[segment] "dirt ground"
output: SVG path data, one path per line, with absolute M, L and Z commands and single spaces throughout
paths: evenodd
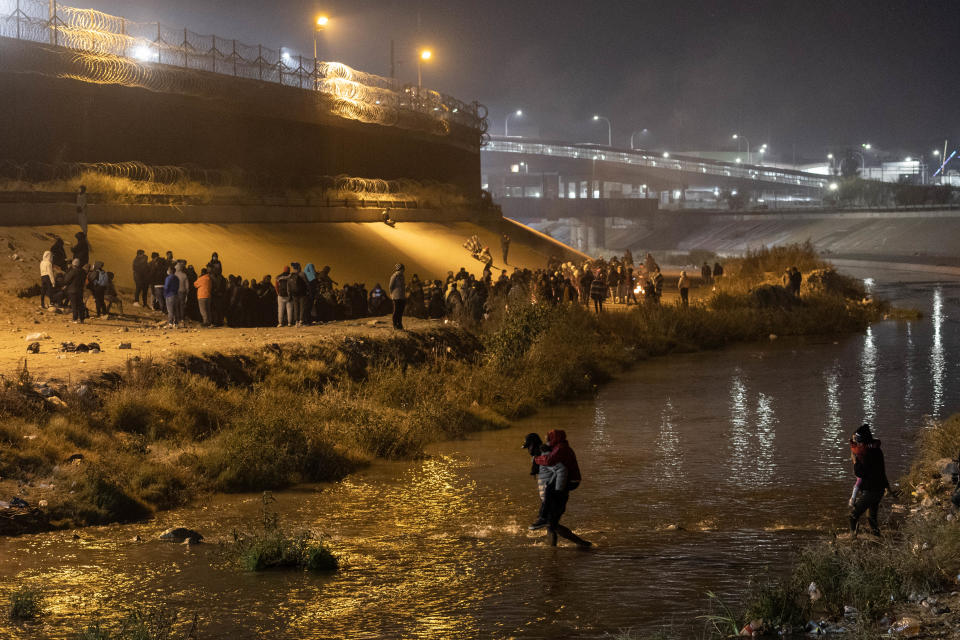
M 40 309 L 38 297 L 18 299 L 14 293 L 39 281 L 39 261 L 56 236 L 62 237 L 69 250 L 76 227 L 0 227 L 0 296 L 5 312 L 0 319 L 0 375 L 13 377 L 24 362 L 35 379 L 58 385 L 79 382 L 101 372 L 121 368 L 130 357 L 168 357 L 177 352 L 224 352 L 255 349 L 263 345 L 341 335 L 392 330 L 389 319 L 363 319 L 302 328 L 202 328 L 162 329 L 162 315 L 132 306 L 132 261 L 137 249 L 163 252 L 170 250 L 198 268 L 207 262 L 212 251 L 218 251 L 225 273 L 260 279 L 266 274 L 276 275 L 290 261 L 332 266 L 331 276 L 338 282 L 386 283 L 396 262 L 405 262 L 408 277 L 417 272 L 423 278 L 444 278 L 447 272 L 463 266 L 479 276 L 483 268 L 461 245 L 471 234 L 478 234 L 500 263 L 500 240 L 494 233 L 472 223 L 404 223 L 392 228 L 382 224 L 340 223 L 253 225 L 174 224 L 90 225 L 91 261 L 102 260 L 108 270 L 115 272 L 124 312 L 102 319 L 91 318 L 83 325 L 71 325 L 68 315 Z M 508 271 L 516 267 L 536 269 L 546 265 L 547 256 L 515 240 L 510 249 Z M 101 353 L 61 353 L 59 347 L 64 342 L 100 344 Z M 667 273 L 664 302 L 669 303 L 677 297 L 673 291 L 678 273 Z M 28 336 L 41 333 L 39 354 L 27 354 Z M 409 319 L 405 326 L 415 329 L 437 322 Z M 120 343 L 129 343 L 130 349 L 119 349 Z

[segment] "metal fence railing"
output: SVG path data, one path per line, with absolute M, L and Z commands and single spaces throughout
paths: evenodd
M 673 170 L 709 175 L 817 189 L 825 189 L 830 181 L 826 177 L 795 171 L 787 171 L 762 166 L 734 164 L 679 157 L 662 157 L 639 150 L 631 151 L 573 146 L 569 145 L 506 140 L 493 138 L 487 144 L 483 151 L 539 155 L 610 162 L 643 167 Z
M 408 115 L 417 115 L 433 133 L 448 131 L 450 123 L 476 130 L 480 143 L 487 131 L 486 109 L 477 102 L 465 103 L 436 91 L 399 83 L 394 80 L 355 70 L 344 64 L 307 59 L 289 50 L 248 44 L 215 35 L 204 35 L 156 22 L 136 22 L 90 9 L 81 9 L 60 4 L 52 0 L 0 0 L 0 36 L 47 44 L 72 50 L 80 58 L 77 62 L 91 81 L 163 88 L 176 84 L 163 76 L 177 69 L 201 71 L 279 84 L 320 93 L 331 100 L 333 113 L 341 117 L 394 126 Z

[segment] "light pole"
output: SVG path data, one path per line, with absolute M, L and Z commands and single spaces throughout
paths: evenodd
M 323 14 L 317 17 L 315 24 L 313 44 L 314 44 L 314 58 L 315 68 L 318 61 L 318 34 L 324 31 L 329 22 L 329 18 Z
M 744 136 L 738 133 L 732 134 L 732 139 L 737 140 L 741 138 L 746 142 L 747 150 L 747 163 L 751 165 L 751 158 L 750 143 L 748 139 Z
M 759 163 L 762 167 L 767 148 L 767 144 L 765 143 L 763 144 L 762 144 L 759 150 L 760 156 L 760 161 Z
M 524 116 L 522 110 L 519 109 L 514 112 L 507 115 L 505 119 L 504 136 L 509 138 L 509 128 L 508 130 L 510 116 L 511 117 L 513 116 L 520 117 Z
M 594 115 L 592 120 L 597 121 L 602 120 L 606 122 L 608 126 L 608 146 L 612 148 L 612 127 L 611 123 L 609 119 L 605 117 L 597 115 Z
M 319 78 L 317 70 L 318 68 L 318 38 L 320 33 L 324 31 L 330 19 L 325 15 L 321 15 L 317 17 L 314 25 L 313 42 L 314 47 L 313 56 L 314 66 L 313 70 L 314 80 L 314 89 L 318 89 Z
M 634 142 L 634 136 L 638 133 L 644 136 L 648 135 L 649 130 L 645 128 L 641 130 L 635 131 L 631 134 L 630 144 L 631 150 L 635 149 Z
M 860 152 L 853 152 L 853 155 L 860 157 L 861 161 L 861 176 L 860 174 L 861 179 L 864 179 L 863 176 L 865 172 L 865 161 L 864 154 Z M 867 145 L 863 148 L 869 148 L 869 145 Z
M 432 51 L 428 49 L 422 49 L 418 57 L 417 72 L 418 70 L 418 89 L 422 89 L 422 63 L 428 61 L 432 59 Z

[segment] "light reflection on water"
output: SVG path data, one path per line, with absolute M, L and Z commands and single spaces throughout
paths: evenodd
M 958 348 L 957 285 L 895 287 L 877 284 L 878 295 L 903 296 L 929 313 L 927 321 L 876 324 L 868 334 L 827 341 L 788 341 L 652 360 L 600 390 L 596 397 L 548 409 L 510 429 L 437 445 L 426 460 L 379 464 L 333 487 L 306 487 L 276 494 L 285 525 L 325 533 L 344 562 L 343 570 L 327 578 L 287 572 L 247 574 L 231 568 L 217 542 L 257 518 L 259 496 L 230 496 L 159 517 L 157 522 L 86 530 L 76 542 L 65 532 L 0 540 L 0 598 L 15 580 L 44 586 L 51 598 L 45 627 L 23 631 L 0 621 L 0 638 L 72 639 L 81 622 L 101 612 L 111 615 L 135 603 L 165 604 L 213 622 L 203 637 L 232 639 L 407 638 L 521 638 L 598 637 L 626 626 L 652 632 L 660 624 L 686 625 L 704 610 L 707 590 L 730 600 L 745 590 L 748 579 L 784 570 L 792 550 L 843 525 L 850 475 L 846 437 L 869 415 L 882 433 L 890 476 L 905 472 L 923 413 L 960 411 L 960 379 L 949 374 L 946 356 Z M 518 448 L 526 432 L 566 429 L 585 473 L 583 486 L 573 493 L 565 523 L 598 545 L 590 552 L 542 547 L 542 536 L 526 531 L 539 504 L 527 454 Z M 214 543 L 193 548 L 130 540 L 178 525 L 197 527 Z
M 944 380 L 946 366 L 942 332 L 944 323 L 943 300 L 943 287 L 935 287 L 933 294 L 933 308 L 932 312 L 933 338 L 931 347 L 930 364 L 933 388 L 933 400 L 931 413 L 934 418 L 940 418 L 944 402 Z
M 824 428 L 820 446 L 820 458 L 821 464 L 828 472 L 837 473 L 841 470 L 841 463 L 832 453 L 838 442 L 842 442 L 843 436 L 842 408 L 840 394 L 840 363 L 835 361 L 833 366 L 824 373 L 826 404 L 827 413 L 823 424 Z
M 861 378 L 863 409 L 863 421 L 872 425 L 876 422 L 876 402 L 877 384 L 876 380 L 877 358 L 877 350 L 873 327 L 867 327 L 863 340 L 864 344 L 861 359 Z

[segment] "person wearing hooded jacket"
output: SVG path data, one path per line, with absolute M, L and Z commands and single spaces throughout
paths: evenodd
M 404 310 L 406 303 L 406 293 L 404 273 L 404 265 L 398 262 L 390 279 L 388 287 L 390 297 L 393 302 L 393 327 L 397 330 L 403 330 L 402 322 Z
M 52 264 L 65 272 L 68 268 L 63 238 L 57 237 L 50 249 Z
M 85 272 L 78 259 L 73 259 L 70 269 L 66 272 L 64 280 L 64 287 L 70 302 L 72 313 L 72 322 L 83 324 L 86 313 L 85 306 L 83 300 L 83 288 L 85 284 L 86 276 Z
M 566 477 L 561 473 L 555 473 L 553 482 L 547 485 L 544 498 L 543 513 L 546 517 L 546 526 L 548 530 L 548 541 L 551 546 L 557 546 L 558 536 L 569 540 L 582 547 L 589 547 L 593 544 L 581 538 L 559 522 L 565 511 L 570 492 L 578 487 L 581 481 L 581 475 L 576 456 L 566 439 L 565 431 L 557 429 L 548 431 L 546 445 L 550 451 L 534 458 L 534 463 L 541 466 L 552 467 L 562 464 L 566 473 Z
M 82 231 L 75 234 L 77 241 L 75 245 L 71 247 L 73 258 L 80 261 L 80 266 L 83 267 L 89 263 L 89 245 L 85 235 Z
M 851 509 L 849 538 L 853 539 L 857 537 L 859 519 L 864 513 L 868 513 L 868 522 L 872 532 L 876 536 L 880 535 L 878 520 L 879 505 L 886 492 L 896 497 L 900 491 L 894 491 L 891 487 L 886 474 L 884 458 L 880 440 L 873 438 L 870 425 L 864 423 L 856 432 L 851 440 L 851 451 L 854 464 L 854 471 L 857 481 L 849 503 Z

